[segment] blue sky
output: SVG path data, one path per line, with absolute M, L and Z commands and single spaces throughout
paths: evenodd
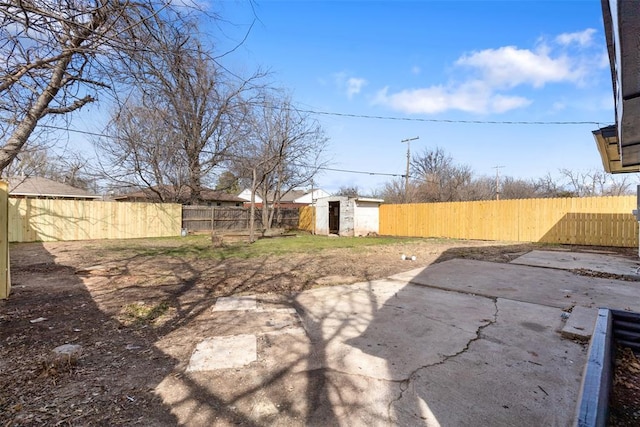
M 254 17 L 258 18 L 245 43 L 223 60 L 227 66 L 247 73 L 259 66 L 272 71 L 271 82 L 289 90 L 299 108 L 326 112 L 404 118 L 410 121 L 368 119 L 317 115 L 330 139 L 329 154 L 332 168 L 398 174 L 404 174 L 407 148 L 400 140 L 420 136 L 410 144 L 412 152 L 441 146 L 458 162 L 469 165 L 477 175 L 495 175 L 494 166 L 503 166 L 500 174 L 523 178 L 536 178 L 566 168 L 578 171 L 603 168 L 591 132 L 599 125 L 503 125 L 423 122 L 419 120 L 540 121 L 588 121 L 608 125 L 614 121 L 613 100 L 599 1 L 292 1 L 257 1 L 252 9 L 248 3 L 227 1 L 216 4 L 217 12 L 229 23 L 207 27 L 222 51 L 242 39 Z M 365 192 L 380 186 L 390 177 L 326 172 L 318 177 L 319 186 L 333 191 L 342 186 L 355 185 Z

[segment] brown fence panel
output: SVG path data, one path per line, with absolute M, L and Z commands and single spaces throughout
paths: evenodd
M 205 206 L 182 206 L 182 228 L 192 231 L 209 231 L 213 229 L 213 208 Z
M 182 221 L 182 227 L 191 232 L 198 232 L 218 230 L 230 230 L 245 229 L 249 228 L 250 208 L 236 207 L 183 206 Z M 293 228 L 298 228 L 299 219 L 300 213 L 298 208 L 282 208 L 277 211 L 272 227 Z M 262 209 L 256 208 L 254 218 L 256 228 L 263 228 L 262 221 Z
M 514 241 L 609 246 L 638 247 L 638 222 L 631 212 L 636 206 L 636 196 L 609 197 L 534 199 L 417 204 L 385 205 L 380 206 L 380 234 L 397 236 L 438 237 L 468 239 Z
M 277 213 L 274 219 L 274 226 L 282 228 L 297 229 L 298 227 L 300 215 L 300 208 L 281 208 Z

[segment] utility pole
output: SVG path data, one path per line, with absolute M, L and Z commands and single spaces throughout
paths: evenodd
M 419 139 L 419 135 L 415 137 L 401 140 L 401 143 L 407 143 L 407 148 L 406 171 L 405 177 L 404 198 L 404 202 L 408 204 L 408 194 L 409 182 L 410 160 L 410 141 L 417 140 Z
M 499 189 L 499 169 L 504 168 L 504 166 L 500 165 L 499 166 L 495 166 L 492 168 L 496 169 L 496 201 L 500 200 L 499 199 L 500 190 Z

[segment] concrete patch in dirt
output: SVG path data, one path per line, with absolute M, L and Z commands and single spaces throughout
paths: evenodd
M 342 275 L 330 275 L 328 276 L 321 277 L 315 280 L 315 284 L 319 286 L 329 286 L 350 284 L 358 282 L 359 278 L 354 276 Z
M 187 368 L 187 372 L 208 371 L 242 367 L 257 360 L 257 343 L 255 335 L 248 335 L 240 335 L 208 338 L 198 344 L 192 354 Z
M 252 296 L 228 297 L 221 297 L 217 299 L 215 304 L 212 311 L 227 311 L 250 310 L 256 310 L 257 306 L 256 300 L 255 296 L 251 295 Z

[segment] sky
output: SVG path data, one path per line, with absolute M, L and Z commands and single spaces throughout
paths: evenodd
M 323 127 L 330 142 L 326 154 L 328 168 L 364 172 L 352 173 L 324 170 L 314 184 L 332 193 L 346 186 L 357 186 L 361 193 L 370 193 L 405 172 L 408 144 L 400 141 L 418 137 L 409 143 L 412 154 L 441 146 L 457 163 L 470 166 L 476 176 L 495 176 L 498 166 L 500 175 L 526 179 L 558 174 L 561 167 L 579 172 L 603 168 L 591 131 L 614 122 L 613 96 L 599 1 L 283 1 L 257 0 L 252 3 L 229 0 L 214 2 L 210 6 L 220 19 L 201 23 L 219 53 L 229 52 L 219 60 L 235 72 L 248 75 L 259 67 L 270 72 L 269 82 L 288 91 L 299 109 L 308 111 Z M 99 124 L 100 107 L 93 107 L 85 123 L 77 122 L 75 127 L 90 130 Z M 548 124 L 514 124 L 464 123 L 469 122 L 544 122 Z M 553 122 L 591 122 L 586 124 L 549 124 Z
M 270 71 L 273 83 L 288 90 L 299 109 L 319 112 L 391 118 L 377 119 L 315 114 L 329 138 L 330 168 L 401 175 L 405 173 L 407 145 L 401 140 L 420 137 L 410 143 L 411 154 L 441 146 L 458 163 L 469 165 L 476 175 L 495 176 L 497 165 L 501 175 L 533 179 L 566 168 L 577 171 L 603 170 L 591 131 L 614 122 L 613 98 L 600 1 L 515 1 L 258 1 L 251 7 L 248 3 L 226 1 L 216 10 L 232 26 L 208 25 L 222 52 L 242 39 L 255 19 L 245 42 L 224 59 L 232 68 L 251 70 L 258 66 Z M 333 192 L 343 186 L 356 186 L 365 192 L 379 187 L 394 177 L 326 171 L 316 179 L 319 186 Z M 594 122 L 576 125 L 466 124 L 459 121 Z M 454 121 L 449 123 L 428 120 Z

